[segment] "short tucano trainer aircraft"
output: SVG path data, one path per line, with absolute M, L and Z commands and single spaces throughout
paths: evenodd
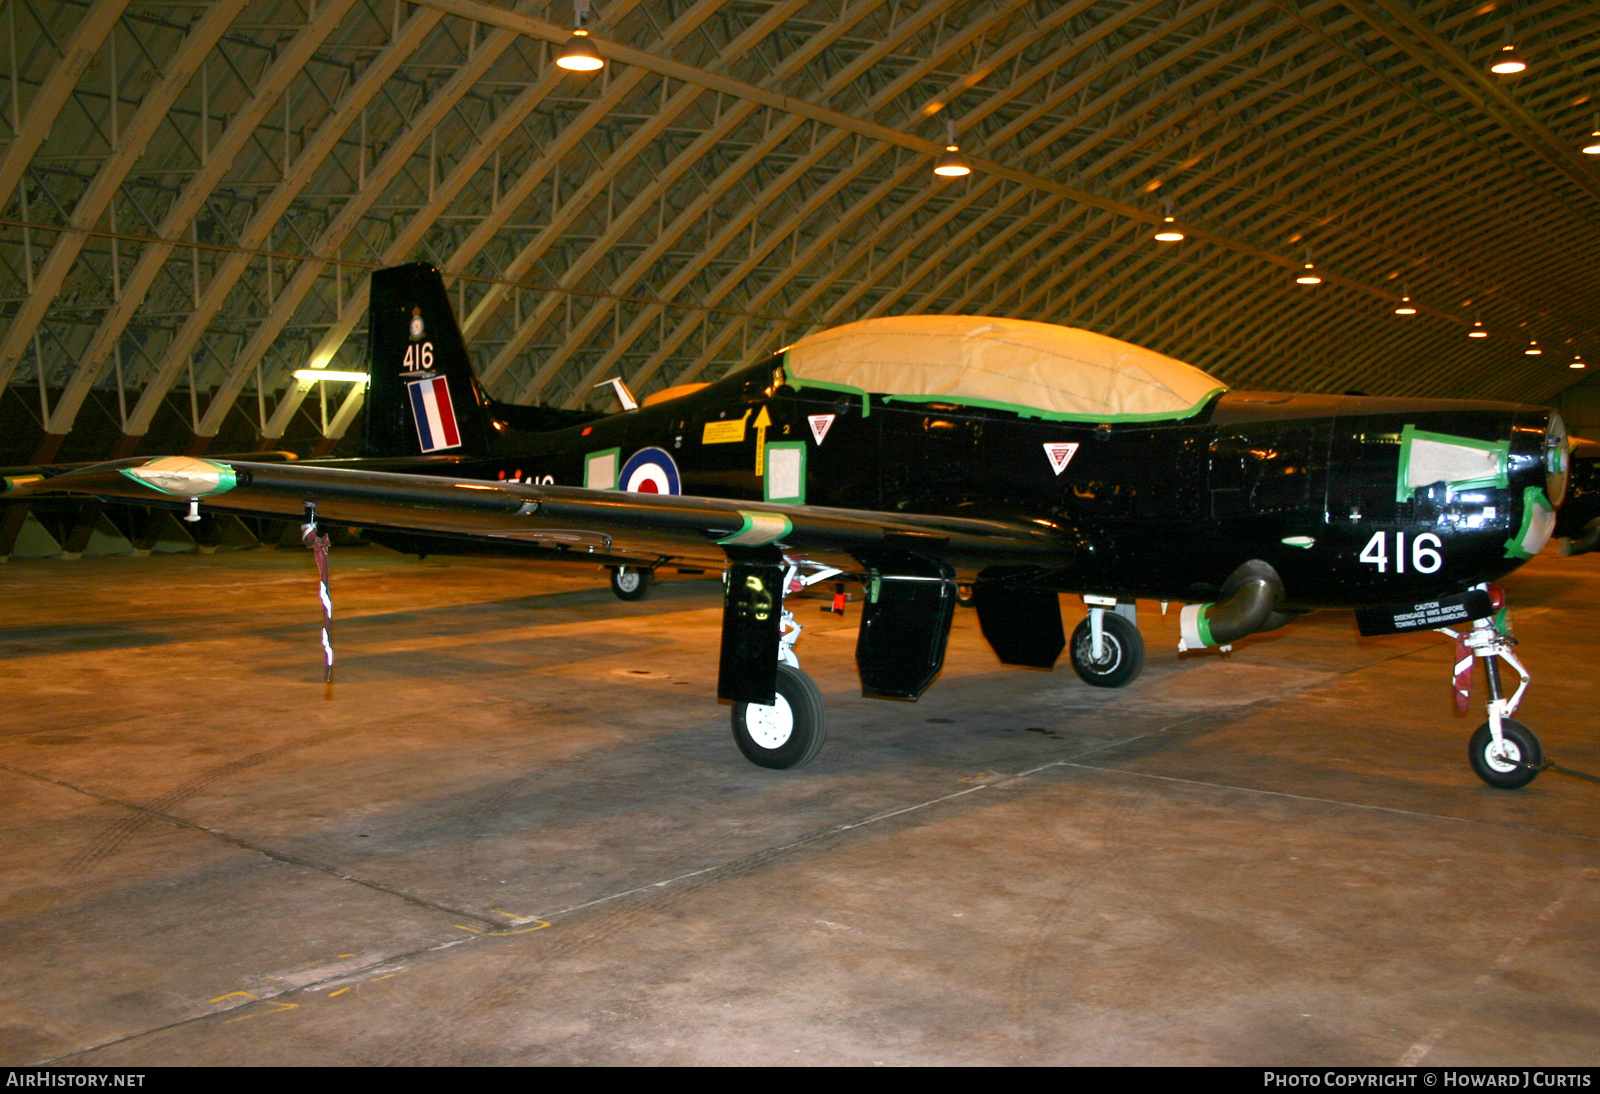
M 1470 738 L 1470 763 L 1486 783 L 1507 788 L 1528 784 L 1544 762 L 1537 737 L 1512 717 L 1527 687 L 1495 582 L 1546 545 L 1566 487 L 1569 451 L 1560 416 L 1548 408 L 1502 403 L 1230 391 L 1196 367 L 1091 331 L 1003 318 L 932 315 L 874 318 L 808 335 L 771 357 L 713 381 L 659 391 L 639 403 L 615 380 L 623 411 L 607 416 L 498 403 L 478 385 L 438 270 L 419 263 L 372 274 L 368 430 L 361 458 L 275 463 L 164 456 L 52 471 L 17 493 L 63 490 L 199 511 L 304 519 L 305 539 L 327 560 L 317 521 L 362 526 L 371 536 L 437 535 L 610 565 L 619 595 L 639 595 L 660 566 L 722 568 L 725 582 L 718 697 L 732 702 L 734 737 L 745 757 L 766 768 L 795 768 L 814 758 L 825 737 L 825 704 L 794 652 L 800 629 L 784 598 L 818 581 L 852 579 L 864 586 L 856 657 L 864 696 L 916 700 L 940 672 L 959 588 L 969 586 L 982 632 L 1003 664 L 1050 669 L 1064 649 L 1087 684 L 1121 688 L 1139 675 L 1144 659 L 1135 600 L 1182 601 L 1180 650 L 1228 645 L 1314 608 L 1354 607 L 1363 634 L 1439 629 L 1456 639 L 1456 701 L 1465 711 L 1475 661 L 1483 661 L 1488 687 L 1487 719 Z M 1088 615 L 1067 640 L 1057 594 L 1081 594 Z M 1509 697 L 1501 686 L 1501 661 L 1521 677 Z

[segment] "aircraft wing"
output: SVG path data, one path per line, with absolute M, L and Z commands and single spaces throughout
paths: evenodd
M 1066 564 L 1069 548 L 1060 528 L 1046 522 L 1001 521 L 802 506 L 677 495 L 658 495 L 277 463 L 166 457 L 128 459 L 75 469 L 21 486 L 14 494 L 67 492 L 184 508 L 194 501 L 204 511 L 283 519 L 304 517 L 307 504 L 313 504 L 319 522 L 368 528 L 440 534 L 492 542 L 518 541 L 573 553 L 644 559 L 683 559 L 722 565 L 745 549 L 779 549 L 845 568 L 856 568 L 862 559 L 911 555 L 973 570 L 995 565 L 1053 568 Z

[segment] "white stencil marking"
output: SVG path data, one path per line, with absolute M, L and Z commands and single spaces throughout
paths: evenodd
M 1071 460 L 1080 446 L 1076 443 L 1045 443 L 1043 447 L 1055 474 L 1059 476 Z

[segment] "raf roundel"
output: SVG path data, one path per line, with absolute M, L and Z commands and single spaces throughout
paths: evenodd
M 633 454 L 624 465 L 618 478 L 619 489 L 631 492 L 678 495 L 681 491 L 679 473 L 673 458 L 661 448 L 647 447 Z

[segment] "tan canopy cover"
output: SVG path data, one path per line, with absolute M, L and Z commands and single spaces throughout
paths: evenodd
M 854 389 L 912 401 L 941 401 L 999 407 L 1034 416 L 1092 421 L 1155 420 L 1190 416 L 1226 385 L 1189 364 L 1092 331 L 1038 322 L 981 316 L 914 315 L 868 319 L 808 335 L 787 348 L 785 366 L 793 383 Z

